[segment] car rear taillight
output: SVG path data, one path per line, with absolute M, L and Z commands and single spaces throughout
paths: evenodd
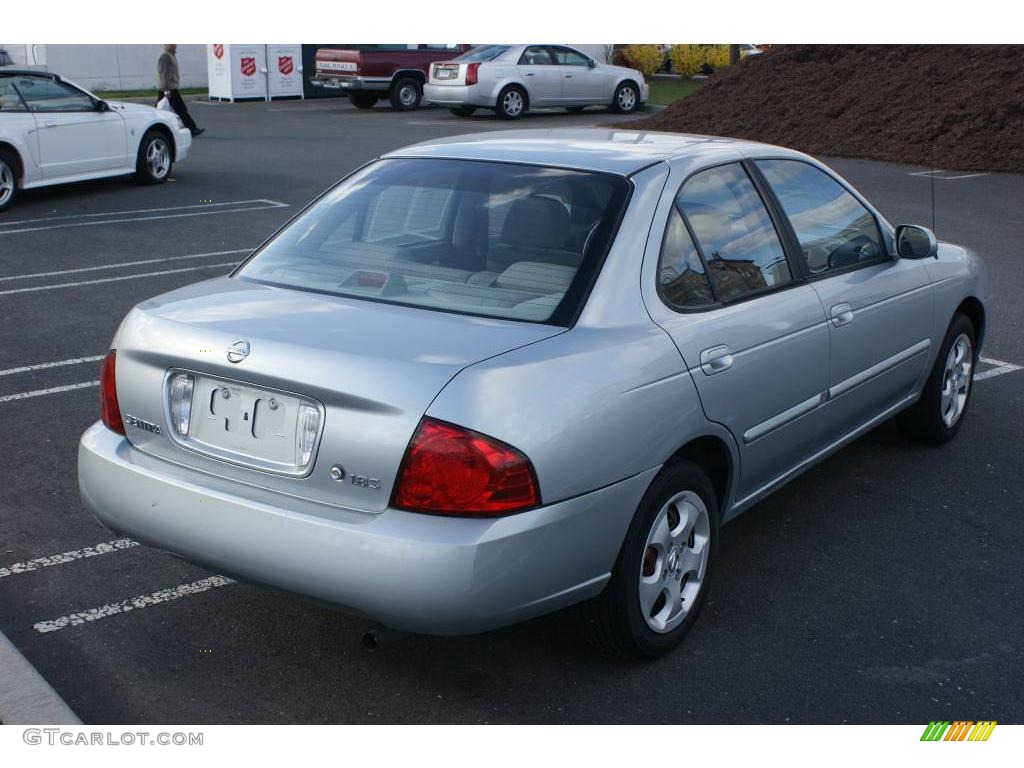
M 110 350 L 101 365 L 100 386 L 101 420 L 109 429 L 122 435 L 126 434 L 119 407 L 117 398 L 115 376 L 115 366 L 116 350 Z
M 410 511 L 473 517 L 489 517 L 524 511 L 540 505 L 540 494 L 535 472 L 528 458 L 517 449 L 493 438 L 446 422 L 424 416 L 411 440 L 399 471 L 391 502 L 393 507 Z
M 467 65 L 465 81 L 465 85 L 474 85 L 478 83 L 478 72 L 480 64 L 479 62 L 474 62 Z

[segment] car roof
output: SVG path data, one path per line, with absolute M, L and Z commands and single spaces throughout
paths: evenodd
M 583 128 L 579 129 L 536 129 L 496 131 L 440 138 L 403 148 L 387 154 L 387 158 L 418 157 L 499 161 L 550 166 L 604 172 L 627 176 L 659 162 L 685 157 L 693 158 L 722 156 L 724 150 L 741 150 L 748 152 L 758 147 L 778 152 L 780 148 L 739 139 L 698 135 L 629 130 L 625 128 Z

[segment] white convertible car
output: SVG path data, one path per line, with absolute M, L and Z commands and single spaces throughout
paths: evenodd
M 167 180 L 174 162 L 187 158 L 192 137 L 175 113 L 139 104 L 107 102 L 52 73 L 0 69 L 0 212 L 11 206 L 18 190 L 133 173 L 141 183 L 154 184 Z

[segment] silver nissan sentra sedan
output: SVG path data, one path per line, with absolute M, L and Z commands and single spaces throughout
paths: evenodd
M 991 298 L 983 265 L 969 250 L 939 243 L 925 227 L 892 225 L 828 166 L 795 151 L 732 139 L 610 130 L 500 131 L 440 140 L 395 151 L 355 172 L 308 206 L 233 272 L 141 303 L 123 320 L 101 369 L 102 418 L 81 437 L 79 483 L 85 504 L 110 528 L 220 571 L 322 600 L 397 629 L 445 635 L 480 631 L 577 604 L 584 632 L 602 648 L 656 658 L 674 648 L 696 619 L 715 569 L 720 526 L 825 457 L 897 413 L 908 434 L 929 444 L 950 440 L 964 423 Z

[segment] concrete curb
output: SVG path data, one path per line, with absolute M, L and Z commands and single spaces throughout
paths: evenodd
M 4 635 L 0 632 L 0 723 L 7 725 L 35 724 L 58 725 L 81 725 L 80 720 L 51 686 Z

